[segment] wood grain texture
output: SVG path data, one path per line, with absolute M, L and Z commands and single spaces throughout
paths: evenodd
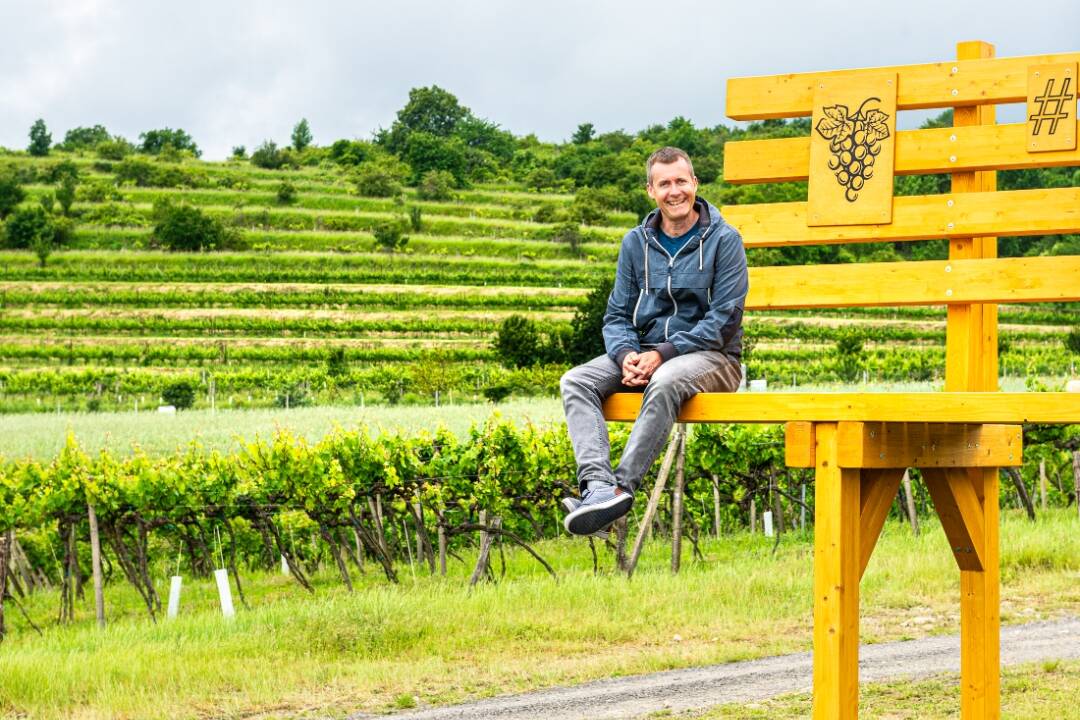
M 897 495 L 905 469 L 863 469 L 860 478 L 860 526 L 859 553 L 860 557 L 859 578 L 863 576 L 886 520 L 893 502 Z
M 857 468 L 992 467 L 1020 466 L 1022 462 L 1022 426 L 999 424 L 939 424 L 913 422 L 893 423 L 878 422 L 874 423 L 841 423 L 839 431 L 839 460 L 841 467 Z

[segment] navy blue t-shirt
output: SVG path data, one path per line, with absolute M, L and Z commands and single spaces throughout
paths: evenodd
M 697 234 L 697 228 L 696 226 L 689 231 L 678 237 L 670 237 L 661 230 L 658 230 L 658 240 L 672 258 Z

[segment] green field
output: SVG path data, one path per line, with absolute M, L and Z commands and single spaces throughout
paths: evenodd
M 9 717 L 130 717 L 149 718 L 342 716 L 355 712 L 444 703 L 615 676 L 809 650 L 811 637 L 810 542 L 807 534 L 787 533 L 774 554 L 772 540 L 742 532 L 703 542 L 704 561 L 686 561 L 680 576 L 669 574 L 667 542 L 652 542 L 633 581 L 612 572 L 612 554 L 601 548 L 601 572 L 595 576 L 586 542 L 550 539 L 536 546 L 560 574 L 557 584 L 525 554 L 507 547 L 505 578 L 468 591 L 464 584 L 476 554 L 465 551 L 444 579 L 429 576 L 425 567 L 403 568 L 400 585 L 390 587 L 374 568 L 356 579 L 356 592 L 346 593 L 328 567 L 317 573 L 314 598 L 280 574 L 246 574 L 246 591 L 251 610 L 240 609 L 234 623 L 221 620 L 212 583 L 186 578 L 180 619 L 151 625 L 129 585 L 108 585 L 105 597 L 111 625 L 102 632 L 93 627 L 93 594 L 76 601 L 76 620 L 70 627 L 55 626 L 56 595 L 39 593 L 25 602 L 28 613 L 47 628 L 39 638 L 13 608 L 9 611 L 10 635 L 0 647 L 0 712 Z M 957 572 L 940 529 L 932 522 L 917 539 L 903 524 L 889 522 L 862 584 L 862 638 L 866 643 L 958 632 Z M 1080 538 L 1074 511 L 1054 511 L 1033 525 L 1016 512 L 1004 513 L 1002 531 L 1002 619 L 1007 624 L 1080 613 Z M 935 717 L 946 717 L 955 695 L 945 682 L 933 692 Z M 764 704 L 795 718 L 805 711 L 805 699 Z M 1060 676 L 1049 674 L 1044 681 L 1074 687 L 1073 665 L 1062 664 Z M 164 558 L 152 570 L 162 593 L 174 563 Z M 870 689 L 867 699 L 877 707 L 893 691 Z M 1015 690 L 1006 679 L 1006 708 Z M 724 714 L 709 717 L 760 717 Z

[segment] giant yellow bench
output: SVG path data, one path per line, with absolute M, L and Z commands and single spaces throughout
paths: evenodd
M 733 183 L 809 180 L 809 201 L 724 207 L 722 213 L 743 235 L 746 247 L 949 239 L 949 260 L 751 268 L 747 309 L 923 305 L 947 305 L 946 390 L 935 393 L 787 393 L 701 394 L 684 403 L 680 422 L 786 423 L 787 465 L 815 468 L 814 630 L 814 719 L 847 720 L 858 715 L 859 584 L 906 468 L 919 467 L 960 570 L 961 656 L 961 716 L 966 720 L 1000 718 L 998 468 L 1021 464 L 1021 423 L 1080 423 L 1080 395 L 1065 393 L 1006 393 L 998 391 L 997 303 L 1080 301 L 1080 256 L 997 259 L 996 237 L 1080 232 L 1080 187 L 997 192 L 995 170 L 1079 165 L 1076 82 L 1079 53 L 997 59 L 989 43 L 963 42 L 955 60 L 931 64 L 731 79 L 727 88 L 727 115 L 739 120 L 812 116 L 811 137 L 727 143 L 724 178 Z M 951 173 L 951 194 L 893 198 L 892 174 Z M 954 127 L 896 132 L 896 110 L 954 107 Z M 611 396 L 604 405 L 608 420 L 634 420 L 642 396 L 628 393 Z M 1027 122 L 995 125 L 995 104 L 1029 102 Z M 873 173 L 862 162 L 874 150 Z

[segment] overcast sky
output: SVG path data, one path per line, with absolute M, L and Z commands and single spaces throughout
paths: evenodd
M 252 148 L 267 138 L 286 144 L 294 123 L 306 116 L 320 145 L 342 137 L 367 139 L 379 126 L 389 126 L 412 87 L 436 84 L 451 91 L 474 112 L 519 135 L 534 132 L 543 140 L 565 141 L 580 122 L 593 122 L 600 132 L 622 128 L 632 132 L 682 114 L 701 127 L 731 122 L 723 115 L 726 77 L 946 60 L 954 57 L 956 40 L 981 39 L 995 43 L 999 57 L 1080 50 L 1080 1 L 1046 0 L 1036 3 L 946 0 L 729 2 L 507 0 L 336 2 L 85 0 L 24 2 L 0 0 L 0 146 L 26 148 L 29 125 L 42 116 L 57 142 L 71 126 L 99 124 L 133 140 L 144 130 L 166 126 L 188 130 L 210 160 L 225 157 L 235 144 Z

